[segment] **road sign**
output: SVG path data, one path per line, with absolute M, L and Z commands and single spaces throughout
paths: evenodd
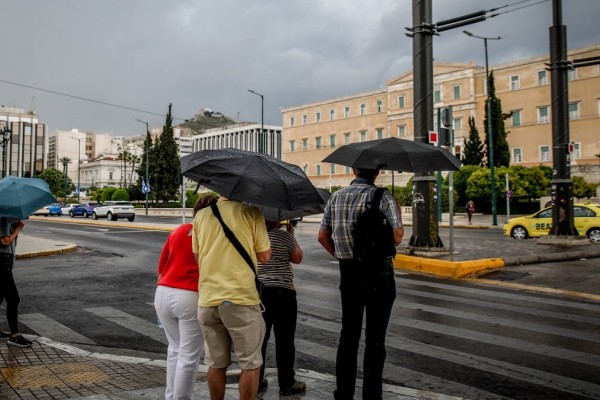
M 511 198 L 512 196 L 512 192 L 513 191 L 510 190 L 506 191 L 506 194 L 507 198 Z

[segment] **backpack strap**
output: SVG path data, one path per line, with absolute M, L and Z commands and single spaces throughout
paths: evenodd
M 380 206 L 381 200 L 383 196 L 383 193 L 388 189 L 379 187 L 379 188 L 376 189 L 372 200 L 371 201 L 371 206 L 375 205 L 378 207 Z

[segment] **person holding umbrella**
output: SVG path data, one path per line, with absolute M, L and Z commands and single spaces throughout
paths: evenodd
M 293 280 L 294 274 L 291 263 L 298 264 L 302 262 L 303 252 L 294 235 L 294 226 L 290 223 L 285 224 L 286 230 L 280 229 L 280 222 L 267 219 L 266 223 L 272 251 L 272 255 L 268 264 L 258 263 L 258 278 L 264 285 L 261 299 L 265 307 L 263 314 L 266 326 L 266 332 L 262 346 L 263 361 L 266 357 L 266 353 L 271 331 L 273 327 L 276 344 L 276 361 L 280 391 L 280 395 L 290 395 L 304 392 L 306 388 L 306 383 L 295 380 L 294 364 L 295 360 L 295 335 L 297 319 L 297 304 L 296 293 Z M 268 385 L 268 380 L 264 377 L 265 367 L 264 361 L 260 373 L 259 391 L 266 390 Z
M 367 202 L 371 202 L 377 189 L 374 183 L 379 173 L 379 169 L 352 168 L 356 177 L 349 186 L 334 193 L 329 200 L 325 208 L 318 235 L 318 241 L 330 254 L 339 260 L 341 301 L 342 305 L 342 326 L 336 361 L 336 389 L 333 396 L 337 400 L 354 399 L 358 350 L 362 327 L 363 315 L 366 311 L 366 321 L 364 362 L 363 399 L 377 400 L 382 398 L 382 373 L 386 355 L 385 344 L 386 333 L 396 292 L 392 261 L 393 257 L 382 256 L 364 260 L 354 258 L 354 241 L 352 233 L 360 216 L 366 208 Z M 391 233 L 394 244 L 399 245 L 404 235 L 399 206 L 389 192 L 384 190 L 379 206 L 392 228 Z
M 7 307 L 6 315 L 9 327 L 10 333 L 0 331 L 0 338 L 7 340 L 8 345 L 20 347 L 30 347 L 32 342 L 26 339 L 19 333 L 18 318 L 18 307 L 20 299 L 12 272 L 15 256 L 17 237 L 24 227 L 23 220 L 6 217 L 0 217 L 0 305 L 6 298 Z
M 268 263 L 271 256 L 271 249 L 263 215 L 257 207 L 220 196 L 217 204 L 198 212 L 194 218 L 192 238 L 193 249 L 200 271 L 199 285 L 198 318 L 205 340 L 205 362 L 208 367 L 207 380 L 211 399 L 223 399 L 225 395 L 226 371 L 231 362 L 231 351 L 234 347 L 241 370 L 238 387 L 240 400 L 255 399 L 258 391 L 260 368 L 263 363 L 261 348 L 265 330 L 265 324 L 261 314 L 261 301 L 255 284 L 256 262 Z M 226 234 L 225 227 L 234 234 L 239 244 L 254 265 L 252 269 Z

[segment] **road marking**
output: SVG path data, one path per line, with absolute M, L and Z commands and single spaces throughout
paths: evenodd
M 29 314 L 20 314 L 19 317 L 20 322 L 24 324 L 41 336 L 49 337 L 56 341 L 72 343 L 95 344 L 94 341 L 72 330 L 66 326 L 53 319 L 52 319 L 41 313 L 33 313 Z
M 164 331 L 154 323 L 138 317 L 134 316 L 111 307 L 96 307 L 83 309 L 86 311 L 112 322 L 118 325 L 128 329 L 162 343 L 168 344 Z

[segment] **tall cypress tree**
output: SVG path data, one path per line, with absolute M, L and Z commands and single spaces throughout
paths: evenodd
M 506 166 L 508 167 L 510 162 L 510 154 L 508 144 L 506 139 L 507 135 L 504 123 L 504 115 L 502 111 L 501 100 L 496 97 L 495 90 L 495 83 L 493 73 L 491 71 L 489 78 L 489 95 L 485 103 L 485 118 L 484 122 L 485 130 L 485 137 L 486 155 L 490 154 L 489 143 L 488 118 L 491 118 L 493 134 L 494 165 L 495 167 Z M 491 117 L 488 113 L 488 102 L 491 102 Z M 489 155 L 486 165 L 490 168 Z
M 484 166 L 484 146 L 479 135 L 479 133 L 475 125 L 475 121 L 473 117 L 469 117 L 469 135 L 468 139 L 465 139 L 464 146 L 464 150 L 463 157 L 462 161 L 463 165 L 469 165 Z
M 166 122 L 155 146 L 156 160 L 156 170 L 153 174 L 153 179 L 156 175 L 153 185 L 156 189 L 156 198 L 166 202 L 176 198 L 179 186 L 180 165 L 178 149 L 178 146 L 174 138 L 172 122 L 172 104 L 170 103 L 167 111 Z

